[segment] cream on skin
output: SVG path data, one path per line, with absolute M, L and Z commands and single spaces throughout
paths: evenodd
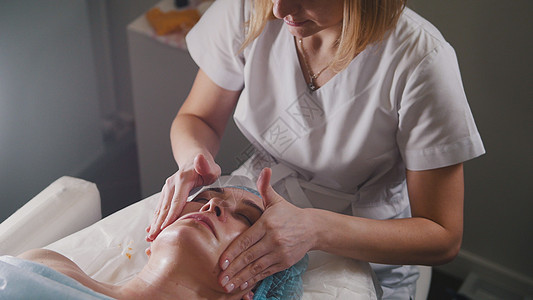
M 254 286 L 249 286 L 243 290 L 237 289 L 229 295 L 218 283 L 217 276 L 220 271 L 218 260 L 221 253 L 233 240 L 258 220 L 264 209 L 261 198 L 249 192 L 235 188 L 213 188 L 202 192 L 186 205 L 179 219 L 164 229 L 152 243 L 149 261 L 135 277 L 122 286 L 116 286 L 95 281 L 83 272 L 75 263 L 58 253 L 49 250 L 39 249 L 28 251 L 18 257 L 44 264 L 78 281 L 91 289 L 114 298 L 121 299 L 178 299 L 240 299 L 249 297 L 249 293 Z

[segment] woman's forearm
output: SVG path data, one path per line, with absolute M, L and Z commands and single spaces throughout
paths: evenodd
M 185 201 L 193 188 L 213 183 L 221 174 L 221 167 L 213 160 L 219 148 L 220 141 L 230 116 L 235 108 L 240 92 L 227 90 L 217 85 L 200 69 L 187 98 L 182 105 L 171 126 L 170 134 L 173 156 L 180 169 L 166 179 L 160 196 L 160 200 L 156 208 L 153 220 L 147 229 L 148 233 L 146 240 L 152 242 L 163 229 L 174 222 L 182 211 Z
M 221 139 L 229 119 L 236 105 L 240 92 L 223 89 L 217 85 L 200 69 L 189 94 L 179 111 L 172 124 L 170 133 L 173 155 L 179 167 L 192 162 L 198 153 L 211 156 L 214 158 L 219 149 Z
M 316 231 L 316 248 L 337 254 L 371 262 L 390 264 L 422 264 L 433 265 L 445 263 L 453 259 L 457 254 L 461 245 L 463 229 L 463 213 L 464 191 L 463 168 L 461 164 L 436 169 L 421 171 L 407 171 L 407 182 L 412 218 L 385 220 L 374 220 L 343 215 L 321 210 L 306 210 Z
M 322 250 L 331 253 L 370 262 L 389 264 L 420 264 L 435 265 L 447 262 L 455 257 L 461 244 L 461 238 L 455 233 L 428 219 L 418 217 L 404 219 L 382 220 L 375 220 L 343 215 L 319 209 L 308 209 L 306 212 L 309 216 L 316 232 L 316 244 L 314 249 Z
M 219 149 L 221 137 L 205 122 L 197 116 L 190 114 L 178 114 L 172 124 L 170 136 L 173 154 L 174 158 L 179 166 L 182 166 L 187 163 L 191 163 L 196 155 L 200 153 L 213 156 L 214 158 Z

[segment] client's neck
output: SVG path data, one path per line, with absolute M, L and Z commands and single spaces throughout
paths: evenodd
M 120 287 L 119 299 L 216 299 L 241 299 L 243 295 L 229 295 L 221 290 L 211 288 L 203 282 L 194 274 L 196 270 L 185 263 L 183 265 L 178 262 L 170 264 L 166 261 L 160 261 L 151 259 L 147 265 L 131 280 L 124 285 Z

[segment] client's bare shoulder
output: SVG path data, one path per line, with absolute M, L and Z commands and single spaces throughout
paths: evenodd
M 45 265 L 65 275 L 70 277 L 91 289 L 97 292 L 109 295 L 115 294 L 116 288 L 115 286 L 99 282 L 88 276 L 81 268 L 68 258 L 54 251 L 45 249 L 33 249 L 18 255 L 19 258 L 31 261 Z
M 45 249 L 34 249 L 25 252 L 18 256 L 20 258 L 42 264 L 47 266 L 68 276 L 73 273 L 83 272 L 75 263 L 66 257 L 54 251 L 49 250 Z

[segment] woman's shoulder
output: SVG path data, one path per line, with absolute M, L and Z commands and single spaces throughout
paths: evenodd
M 434 51 L 444 47 L 450 48 L 451 47 L 442 34 L 435 26 L 412 10 L 406 7 L 398 21 L 397 25 L 392 31 L 386 39 L 385 42 L 393 45 L 395 49 L 403 48 L 404 49 L 409 49 L 410 54 L 415 57 L 423 57 Z
M 236 23 L 243 23 L 249 14 L 250 10 L 250 5 L 248 0 L 218 0 L 213 2 L 213 3 L 209 8 L 204 14 L 201 19 L 214 22 L 224 20 L 232 21 Z
M 249 1 L 245 0 L 217 0 L 212 4 L 202 16 L 197 24 L 191 29 L 186 37 L 190 52 L 199 51 L 205 51 L 205 47 L 214 47 L 213 44 L 217 44 L 221 47 L 229 46 L 238 49 L 235 45 L 240 45 L 244 41 L 245 27 L 244 27 L 249 14 L 246 3 Z M 196 49 L 197 45 L 199 49 Z
M 112 286 L 107 284 L 96 281 L 89 276 L 74 262 L 60 253 L 46 249 L 34 249 L 25 252 L 17 256 L 17 258 L 35 263 L 37 263 L 69 277 L 89 288 L 99 293 L 110 294 L 112 291 Z
M 77 277 L 81 275 L 81 274 L 85 275 L 85 273 L 72 261 L 66 257 L 59 253 L 51 250 L 45 249 L 34 249 L 25 252 L 18 256 L 18 258 L 30 261 L 44 265 L 66 275 L 70 277 Z
M 19 258 L 39 263 L 47 265 L 46 264 L 45 262 L 54 261 L 70 261 L 69 259 L 62 255 L 54 251 L 46 249 L 34 249 L 24 252 L 16 257 Z
M 381 42 L 379 42 L 365 50 L 365 66 L 376 66 L 380 65 L 391 66 L 395 66 L 397 73 L 411 74 L 424 62 L 433 62 L 438 61 L 445 64 L 456 64 L 456 58 L 455 50 L 445 39 L 439 30 L 428 21 L 409 8 L 405 8 L 401 15 L 395 28 L 390 31 Z
M 436 26 L 417 13 L 411 9 L 406 7 L 403 12 L 401 17 L 398 23 L 403 25 L 405 31 L 411 32 L 411 34 L 427 34 L 433 38 L 439 41 L 444 42 L 445 40 L 443 36 Z

